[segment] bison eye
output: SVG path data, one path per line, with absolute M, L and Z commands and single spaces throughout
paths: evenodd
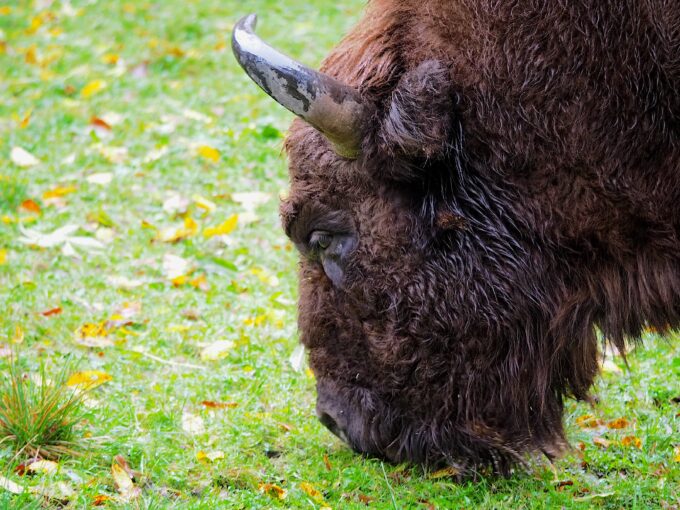
M 344 283 L 346 266 L 357 243 L 354 233 L 334 233 L 322 230 L 315 230 L 310 234 L 307 249 L 307 253 L 310 258 L 320 263 L 327 276 L 333 283 L 337 287 L 342 287 Z
M 313 231 L 310 237 L 309 244 L 310 248 L 314 251 L 322 250 L 326 250 L 331 244 L 333 237 L 329 232 L 321 231 Z

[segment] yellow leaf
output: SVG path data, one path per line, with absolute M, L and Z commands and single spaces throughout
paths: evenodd
M 43 193 L 43 200 L 47 200 L 62 197 L 73 192 L 77 191 L 77 187 L 72 185 L 67 186 L 59 186 L 47 191 Z
M 114 460 L 111 469 L 113 479 L 118 490 L 122 497 L 126 499 L 132 499 L 140 494 L 140 490 L 135 485 L 131 477 L 119 463 Z
M 591 414 L 581 416 L 576 419 L 576 424 L 583 428 L 594 428 L 602 425 L 603 424 L 602 420 L 596 418 Z
M 203 234 L 205 238 L 210 238 L 216 236 L 220 236 L 227 235 L 233 231 L 236 227 L 238 222 L 238 215 L 234 214 L 222 223 L 216 227 L 209 227 L 203 230 Z
M 47 460 L 39 460 L 28 465 L 26 469 L 30 473 L 38 473 L 51 474 L 56 472 L 58 468 L 58 464 L 55 462 Z
M 676 446 L 674 449 L 674 462 L 680 463 L 680 446 Z
M 81 93 L 82 98 L 88 98 L 98 93 L 105 88 L 108 84 L 103 80 L 97 79 L 91 81 L 82 88 Z
M 280 500 L 284 500 L 287 496 L 287 491 L 284 489 L 274 484 L 266 483 L 260 483 L 258 489 L 261 493 L 266 494 L 272 497 L 274 497 Z
M 72 374 L 67 381 L 67 386 L 79 386 L 85 389 L 92 389 L 113 379 L 111 376 L 105 372 L 96 370 L 90 370 L 88 371 L 83 371 Z
M 19 123 L 19 125 L 20 129 L 24 129 L 29 125 L 32 113 L 32 109 L 29 109 Z
M 197 150 L 198 154 L 204 158 L 214 163 L 218 162 L 220 158 L 220 152 L 216 149 L 210 146 L 206 145 L 200 145 Z
M 225 458 L 224 452 L 220 451 L 207 452 L 199 451 L 197 454 L 197 460 L 203 462 L 207 461 L 214 462 Z
M 19 344 L 23 343 L 24 339 L 24 332 L 21 326 L 17 325 L 15 329 L 15 331 L 14 335 L 12 339 L 12 343 Z
M 205 361 L 213 361 L 225 358 L 228 354 L 230 350 L 234 347 L 234 343 L 231 341 L 225 340 L 214 342 L 203 348 L 200 355 L 201 359 Z
M 450 478 L 459 475 L 461 471 L 454 467 L 447 467 L 434 472 L 429 475 L 428 478 L 433 479 Z
M 0 15 L 1 15 L 5 16 L 10 14 L 12 12 L 12 8 L 9 6 L 0 6 Z
M 118 54 L 108 53 L 102 56 L 102 61 L 107 64 L 110 65 L 116 65 L 118 62 L 120 58 Z
M 8 252 L 6 249 L 0 249 L 0 265 L 2 265 L 6 264 L 7 260 Z
M 216 204 L 213 202 L 199 195 L 193 195 L 192 198 L 196 206 L 206 211 L 211 212 L 216 209 Z
M 299 485 L 300 489 L 304 491 L 307 495 L 315 501 L 320 504 L 325 504 L 324 498 L 322 493 L 309 483 L 307 482 L 301 482 Z
M 612 443 L 612 442 L 604 438 L 600 437 L 597 437 L 593 438 L 593 443 L 597 446 L 604 449 L 608 448 Z
M 631 436 L 625 436 L 621 441 L 621 445 L 625 447 L 634 447 L 638 449 L 642 449 L 642 442 L 639 437 Z

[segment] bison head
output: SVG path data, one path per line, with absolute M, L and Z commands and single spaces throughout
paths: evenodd
M 255 16 L 241 19 L 234 31 L 233 46 L 237 59 L 254 81 L 278 102 L 298 115 L 285 144 L 290 162 L 291 190 L 281 207 L 284 230 L 300 251 L 299 330 L 317 380 L 317 415 L 324 425 L 357 451 L 398 462 L 407 461 L 435 465 L 443 463 L 465 469 L 488 465 L 504 473 L 527 452 L 540 451 L 553 456 L 563 448 L 562 399 L 566 394 L 585 398 L 597 369 L 591 311 L 577 309 L 579 305 L 565 279 L 556 280 L 563 267 L 536 238 L 531 227 L 531 204 L 523 204 L 515 190 L 481 168 L 490 151 L 482 145 L 467 149 L 461 119 L 465 105 L 446 64 L 432 58 L 413 65 L 397 63 L 377 81 L 366 76 L 352 87 L 331 76 L 305 67 L 268 46 L 254 34 Z M 563 315 L 556 310 L 569 301 L 574 313 Z

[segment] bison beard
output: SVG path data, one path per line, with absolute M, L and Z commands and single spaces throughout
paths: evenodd
M 334 89 L 337 111 L 342 113 L 342 97 L 361 98 L 361 145 L 337 146 L 353 137 L 338 127 L 357 121 L 325 124 L 272 95 L 311 124 L 295 120 L 286 143 L 290 164 L 291 192 L 280 208 L 285 230 L 301 251 L 299 327 L 318 385 L 317 413 L 324 424 L 356 450 L 398 462 L 447 463 L 469 473 L 485 465 L 505 474 L 528 453 L 560 454 L 566 446 L 562 424 L 563 398 L 587 399 L 598 370 L 596 328 L 621 351 L 648 326 L 664 332 L 680 322 L 680 4 L 663 0 L 608 2 L 509 2 L 470 0 L 373 0 L 365 17 L 325 61 L 321 71 L 334 79 L 332 87 L 352 87 L 352 94 Z M 237 56 L 244 52 L 234 35 Z

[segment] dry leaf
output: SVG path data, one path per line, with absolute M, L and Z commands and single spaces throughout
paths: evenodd
M 201 434 L 205 432 L 205 427 L 203 418 L 197 415 L 188 412 L 184 412 L 182 416 L 182 429 L 188 434 L 194 435 L 197 434 Z
M 40 206 L 33 200 L 31 199 L 27 199 L 21 202 L 20 208 L 25 211 L 37 214 L 41 214 L 41 210 Z
M 299 485 L 300 489 L 306 493 L 311 499 L 320 504 L 325 504 L 324 498 L 323 494 L 312 485 L 307 482 L 301 482 Z
M 674 449 L 674 462 L 680 463 L 680 446 L 676 446 Z
M 41 460 L 30 463 L 26 468 L 27 473 L 34 473 L 51 474 L 55 473 L 58 469 L 58 465 L 56 462 L 47 460 Z
M 196 456 L 199 461 L 203 462 L 207 461 L 214 462 L 225 458 L 224 452 L 220 451 L 207 452 L 199 451 Z
M 7 261 L 7 255 L 8 253 L 6 249 L 0 249 L 0 265 L 4 265 Z
M 625 447 L 634 447 L 638 449 L 642 449 L 642 443 L 641 439 L 635 436 L 625 436 L 621 441 L 621 445 Z
M 47 317 L 60 314 L 62 313 L 62 308 L 58 306 L 40 312 L 41 315 Z
M 235 345 L 232 341 L 226 340 L 220 340 L 212 343 L 203 348 L 200 355 L 201 359 L 205 361 L 213 361 L 222 359 L 226 357 L 234 346 Z
M 183 258 L 172 254 L 166 253 L 163 257 L 162 265 L 163 273 L 167 279 L 172 280 L 185 275 L 190 272 L 191 265 L 190 262 Z
M 16 325 L 15 330 L 15 332 L 12 338 L 12 343 L 16 344 L 20 344 L 23 343 L 24 339 L 24 332 L 20 325 Z
M 43 193 L 43 200 L 48 201 L 56 198 L 60 198 L 66 195 L 77 191 L 77 187 L 71 185 L 68 186 L 58 186 L 47 191 Z
M 330 462 L 329 458 L 327 454 L 324 454 L 323 457 L 323 461 L 325 466 L 328 471 L 330 471 L 332 470 L 332 466 Z
M 10 157 L 11 161 L 16 165 L 20 167 L 29 167 L 34 166 L 40 163 L 40 160 L 24 149 L 20 147 L 13 147 L 11 150 Z
M 215 203 L 199 195 L 193 195 L 192 198 L 197 207 L 204 210 L 208 212 L 213 212 L 217 207 Z
M 113 178 L 113 174 L 109 173 L 96 173 L 90 175 L 86 177 L 87 182 L 94 184 L 105 186 L 109 184 Z
M 83 389 L 93 389 L 113 379 L 112 376 L 103 371 L 93 370 L 86 371 L 82 371 L 72 374 L 66 382 L 67 386 L 77 386 Z
M 594 444 L 599 447 L 605 449 L 609 447 L 612 443 L 611 441 L 601 437 L 597 437 L 593 438 L 593 444 Z
M 108 284 L 114 287 L 126 289 L 133 289 L 138 287 L 144 284 L 144 282 L 140 280 L 136 279 L 131 279 L 125 276 L 110 275 L 112 276 L 107 276 L 106 280 Z
M 14 482 L 3 476 L 0 476 L 0 488 L 1 488 L 11 493 L 16 494 L 20 494 L 24 493 L 25 489 L 24 487 Z
M 210 161 L 214 163 L 218 162 L 220 158 L 220 152 L 216 149 L 210 146 L 206 145 L 202 145 L 197 148 L 198 154 L 205 159 Z
M 131 476 L 124 468 L 121 464 L 114 459 L 111 469 L 113 479 L 117 489 L 124 500 L 130 500 L 138 497 L 141 493 L 141 491 L 134 483 Z
M 274 484 L 266 483 L 259 483 L 258 489 L 261 493 L 266 494 L 270 496 L 280 500 L 284 500 L 287 496 L 287 491 L 284 489 Z
M 603 425 L 603 420 L 596 418 L 591 414 L 581 416 L 576 419 L 576 424 L 583 428 L 595 428 Z
M 630 426 L 630 422 L 625 418 L 622 417 L 611 421 L 607 423 L 607 427 L 611 429 L 622 429 L 626 428 Z
M 434 479 L 449 478 L 454 477 L 460 474 L 460 470 L 454 467 L 449 467 L 438 470 L 432 473 L 427 477 L 430 479 Z
M 202 401 L 201 404 L 206 407 L 216 409 L 235 408 L 239 406 L 237 402 L 222 402 L 206 401 Z
M 209 227 L 204 229 L 203 234 L 205 238 L 210 238 L 216 236 L 222 236 L 230 234 L 236 227 L 238 222 L 238 215 L 232 215 L 226 220 L 222 223 L 216 227 Z
M 103 80 L 97 79 L 90 82 L 84 86 L 80 93 L 83 98 L 88 98 L 98 93 L 105 88 L 108 84 Z

